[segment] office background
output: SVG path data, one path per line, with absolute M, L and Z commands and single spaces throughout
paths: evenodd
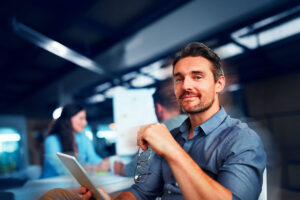
M 105 156 L 115 153 L 115 139 L 106 139 L 105 134 L 114 134 L 109 125 L 114 122 L 113 105 L 114 94 L 127 89 L 153 88 L 161 81 L 171 76 L 171 60 L 184 44 L 193 41 L 203 42 L 213 49 L 221 56 L 227 77 L 227 86 L 222 97 L 222 103 L 231 115 L 248 122 L 263 138 L 268 155 L 268 195 L 270 199 L 298 199 L 300 195 L 300 133 L 300 94 L 299 90 L 300 68 L 300 3 L 295 0 L 229 0 L 225 1 L 215 0 L 208 1 L 200 0 L 127 0 L 45 1 L 32 0 L 24 1 L 1 1 L 0 12 L 0 144 L 1 158 L 0 177 L 7 178 L 12 173 L 33 165 L 41 166 L 43 161 L 43 142 L 54 110 L 70 101 L 77 101 L 83 103 L 87 109 L 87 115 L 89 123 L 89 134 L 92 134 L 97 151 Z M 14 136 L 9 140 L 6 134 Z

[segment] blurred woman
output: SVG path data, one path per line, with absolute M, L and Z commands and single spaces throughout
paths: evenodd
M 108 158 L 103 159 L 96 153 L 92 143 L 86 136 L 85 134 L 82 134 L 84 128 L 87 124 L 86 116 L 86 112 L 83 106 L 79 104 L 73 103 L 69 103 L 64 106 L 62 110 L 61 115 L 57 120 L 55 120 L 45 140 L 44 147 L 44 154 L 45 152 L 43 172 L 42 176 L 43 178 L 56 176 L 61 175 L 66 173 L 65 169 L 60 162 L 56 156 L 56 152 L 62 152 L 73 155 L 78 159 L 80 163 L 86 166 L 86 168 L 95 170 L 96 171 L 108 171 L 110 167 Z

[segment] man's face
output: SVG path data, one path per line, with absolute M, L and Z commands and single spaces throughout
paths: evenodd
M 203 57 L 187 57 L 182 59 L 178 61 L 174 67 L 174 75 L 173 73 L 174 81 L 174 88 L 176 97 L 180 105 L 184 111 L 188 114 L 193 114 L 203 112 L 207 110 L 214 105 L 219 103 L 215 101 L 218 97 L 218 93 L 224 88 L 220 86 L 219 81 L 215 82 L 212 70 L 212 65 L 210 61 Z

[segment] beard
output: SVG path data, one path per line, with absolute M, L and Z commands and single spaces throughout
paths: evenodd
M 199 104 L 194 105 L 192 109 L 187 109 L 186 111 L 183 107 L 182 103 L 180 103 L 181 110 L 185 113 L 188 114 L 193 114 L 202 113 L 206 111 L 210 108 L 211 108 L 215 100 L 215 98 L 213 97 L 208 99 L 206 100 L 208 101 L 203 100 L 198 103 Z M 199 98 L 201 98 L 200 96 Z

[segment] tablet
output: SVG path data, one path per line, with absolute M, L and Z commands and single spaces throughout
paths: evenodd
M 59 158 L 71 173 L 79 183 L 80 185 L 85 187 L 92 192 L 94 198 L 98 200 L 105 200 L 105 198 L 101 191 L 95 187 L 95 186 L 89 178 L 85 170 L 84 169 L 76 159 L 74 156 L 72 156 L 62 153 L 58 152 L 56 153 Z

